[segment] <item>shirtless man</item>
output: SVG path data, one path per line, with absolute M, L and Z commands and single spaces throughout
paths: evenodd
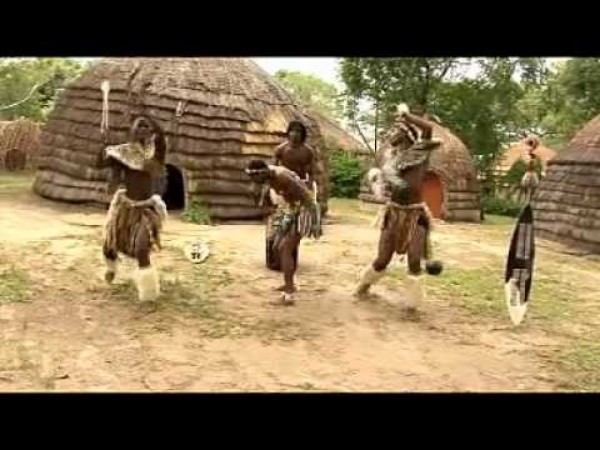
M 131 125 L 129 142 L 120 145 L 106 146 L 101 157 L 100 165 L 111 169 L 107 195 L 112 196 L 105 231 L 103 250 L 106 266 L 105 279 L 109 284 L 115 279 L 119 252 L 138 261 L 138 269 L 135 279 L 140 300 L 147 311 L 155 310 L 155 302 L 160 290 L 158 275 L 151 265 L 150 254 L 154 248 L 160 249 L 160 233 L 167 215 L 166 206 L 156 191 L 156 182 L 165 174 L 166 142 L 163 131 L 150 117 L 140 116 Z M 122 183 L 124 188 L 118 189 Z
M 317 203 L 312 193 L 296 173 L 282 166 L 268 165 L 263 160 L 251 160 L 246 171 L 252 181 L 258 184 L 269 187 L 281 200 L 277 206 L 277 210 L 272 216 L 272 248 L 276 258 L 280 262 L 284 275 L 284 285 L 278 289 L 283 291 L 281 300 L 285 304 L 294 304 L 294 299 L 293 295 L 296 289 L 294 282 L 294 276 L 297 266 L 297 262 L 294 258 L 301 240 L 305 236 L 318 238 L 320 234 L 320 211 Z
M 307 130 L 304 124 L 299 121 L 293 121 L 288 125 L 287 134 L 287 140 L 276 148 L 273 164 L 276 166 L 282 166 L 296 173 L 305 183 L 306 187 L 316 195 L 316 182 L 317 162 L 316 151 L 306 144 Z M 267 267 L 272 270 L 281 270 L 281 264 L 277 257 L 277 252 L 273 248 L 274 235 L 273 224 L 273 214 L 271 213 L 267 218 L 266 243 L 266 259 Z M 270 188 L 269 193 L 270 202 L 275 209 L 278 204 L 285 202 Z M 294 259 L 297 265 L 298 257 L 298 247 L 294 254 Z M 262 192 L 265 198 L 266 190 Z M 266 185 L 265 189 L 269 189 Z
M 389 139 L 393 150 L 382 171 L 384 183 L 391 195 L 383 214 L 377 255 L 374 261 L 365 268 L 353 294 L 359 297 L 365 295 L 371 286 L 383 277 L 395 253 L 408 256 L 409 286 L 409 298 L 412 308 L 416 308 L 424 296 L 421 284 L 421 259 L 426 258 L 428 274 L 437 274 L 441 272 L 441 263 L 430 261 L 431 251 L 429 236 L 432 219 L 427 207 L 422 198 L 422 183 L 429 164 L 430 152 L 436 149 L 442 142 L 432 137 L 433 127 L 428 121 L 409 113 L 406 105 L 400 105 L 399 114 L 398 131 Z

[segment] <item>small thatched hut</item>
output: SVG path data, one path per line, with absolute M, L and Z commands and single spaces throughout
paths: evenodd
M 341 150 L 362 159 L 366 159 L 371 157 L 371 153 L 367 147 L 348 132 L 342 128 L 342 126 L 333 119 L 319 112 L 312 110 L 308 110 L 307 114 L 317 122 L 324 140 L 324 145 L 329 151 L 336 150 Z
M 503 153 L 502 157 L 496 167 L 496 170 L 502 173 L 507 173 L 518 160 L 529 161 L 530 143 L 531 138 L 525 138 L 509 148 Z M 540 162 L 542 169 L 542 174 L 545 174 L 547 167 L 549 161 L 556 156 L 557 152 L 554 150 L 540 143 L 533 151 L 533 153 Z
M 475 168 L 468 149 L 462 141 L 448 129 L 439 124 L 434 122 L 433 136 L 442 140 L 442 145 L 432 153 L 429 170 L 426 176 L 423 188 L 423 196 L 434 217 L 451 221 L 481 222 L 480 189 Z M 393 130 L 389 131 L 378 153 L 376 164 L 380 168 L 389 157 L 392 148 L 389 142 Z M 379 202 L 370 187 L 366 182 L 361 189 L 360 199 L 366 202 Z
M 566 148 L 553 159 L 549 161 L 545 179 L 541 181 L 533 202 L 536 232 L 540 237 L 554 240 L 575 248 L 600 254 L 600 116 L 597 116 L 575 135 Z
M 139 112 L 149 114 L 158 121 L 167 134 L 169 149 L 167 160 L 168 186 L 165 201 L 172 210 L 188 206 L 195 202 L 206 204 L 213 218 L 240 219 L 259 218 L 263 212 L 254 205 L 254 188 L 243 171 L 249 160 L 255 158 L 270 160 L 277 145 L 284 139 L 287 126 L 291 120 L 302 120 L 309 128 L 309 144 L 318 150 L 324 147 L 317 123 L 297 107 L 287 92 L 271 77 L 251 61 L 236 58 L 128 58 L 101 61 L 67 88 L 60 97 L 42 134 L 42 147 L 34 189 L 39 195 L 60 201 L 105 203 L 107 171 L 98 169 L 97 159 L 103 147 L 100 131 L 102 100 L 100 86 L 103 80 L 109 80 L 111 89 L 109 98 L 111 142 L 125 142 L 131 117 Z M 320 156 L 321 172 L 318 177 L 321 201 L 325 204 L 328 196 L 327 159 Z
M 0 122 L 0 168 L 10 171 L 16 171 L 35 168 L 37 156 L 39 152 L 40 142 L 40 128 L 39 124 L 28 119 L 19 119 L 14 121 L 10 121 Z

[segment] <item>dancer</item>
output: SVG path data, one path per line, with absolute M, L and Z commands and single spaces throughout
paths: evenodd
M 293 304 L 296 288 L 294 284 L 294 277 L 297 267 L 297 260 L 294 259 L 301 240 L 304 236 L 320 238 L 320 212 L 319 207 L 312 193 L 296 173 L 282 166 L 268 165 L 263 160 L 252 160 L 247 167 L 246 172 L 252 181 L 261 185 L 269 187 L 282 199 L 271 219 L 272 237 L 272 250 L 276 259 L 280 262 L 284 277 L 284 285 L 277 290 L 283 291 L 281 300 L 283 304 Z
M 131 126 L 129 142 L 118 145 L 109 146 L 104 149 L 102 165 L 111 167 L 108 194 L 113 197 L 109 208 L 103 245 L 103 252 L 106 264 L 105 280 L 110 284 L 116 276 L 118 254 L 121 253 L 138 261 L 138 268 L 135 280 L 140 301 L 149 312 L 157 308 L 155 303 L 160 291 L 158 275 L 150 260 L 151 250 L 160 249 L 160 234 L 167 215 L 166 206 L 159 195 L 155 194 L 157 181 L 165 174 L 166 141 L 162 129 L 149 116 L 141 116 L 136 118 Z M 119 188 L 122 183 L 125 188 Z
M 354 291 L 354 295 L 360 297 L 368 293 L 369 288 L 383 277 L 394 253 L 408 256 L 408 288 L 410 308 L 417 308 L 424 296 L 421 263 L 422 257 L 427 261 L 426 268 L 427 272 L 433 275 L 439 274 L 442 269 L 441 262 L 431 261 L 432 253 L 430 238 L 432 217 L 422 197 L 422 187 L 424 176 L 427 170 L 431 152 L 440 146 L 441 140 L 432 137 L 433 128 L 430 122 L 410 113 L 406 105 L 399 105 L 398 110 L 398 131 L 391 136 L 390 141 L 392 146 L 391 153 L 381 172 L 387 189 L 390 195 L 390 199 L 381 214 L 381 229 L 377 256 L 374 261 L 365 268 Z

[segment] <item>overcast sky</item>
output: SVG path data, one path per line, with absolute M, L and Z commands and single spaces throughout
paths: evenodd
M 270 74 L 274 74 L 279 70 L 292 70 L 312 74 L 319 77 L 342 88 L 338 74 L 337 67 L 339 62 L 339 58 L 329 57 L 256 57 L 251 59 L 254 61 Z M 552 62 L 563 60 L 567 58 L 547 58 Z M 474 75 L 476 74 L 467 69 L 467 75 Z M 73 58 L 83 60 L 90 60 L 96 58 Z
M 275 73 L 279 70 L 293 70 L 311 74 L 317 76 L 326 81 L 339 85 L 340 81 L 338 77 L 337 70 L 338 58 L 322 57 L 284 57 L 276 58 L 272 57 L 264 58 L 251 58 L 264 69 L 271 74 Z

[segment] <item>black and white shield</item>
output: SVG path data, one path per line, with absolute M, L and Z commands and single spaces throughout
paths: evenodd
M 524 318 L 527 308 L 532 284 L 535 254 L 535 247 L 533 223 L 533 214 L 531 206 L 528 204 L 521 212 L 512 235 L 507 259 L 505 275 L 505 286 L 506 300 L 510 317 L 514 325 L 518 325 Z

